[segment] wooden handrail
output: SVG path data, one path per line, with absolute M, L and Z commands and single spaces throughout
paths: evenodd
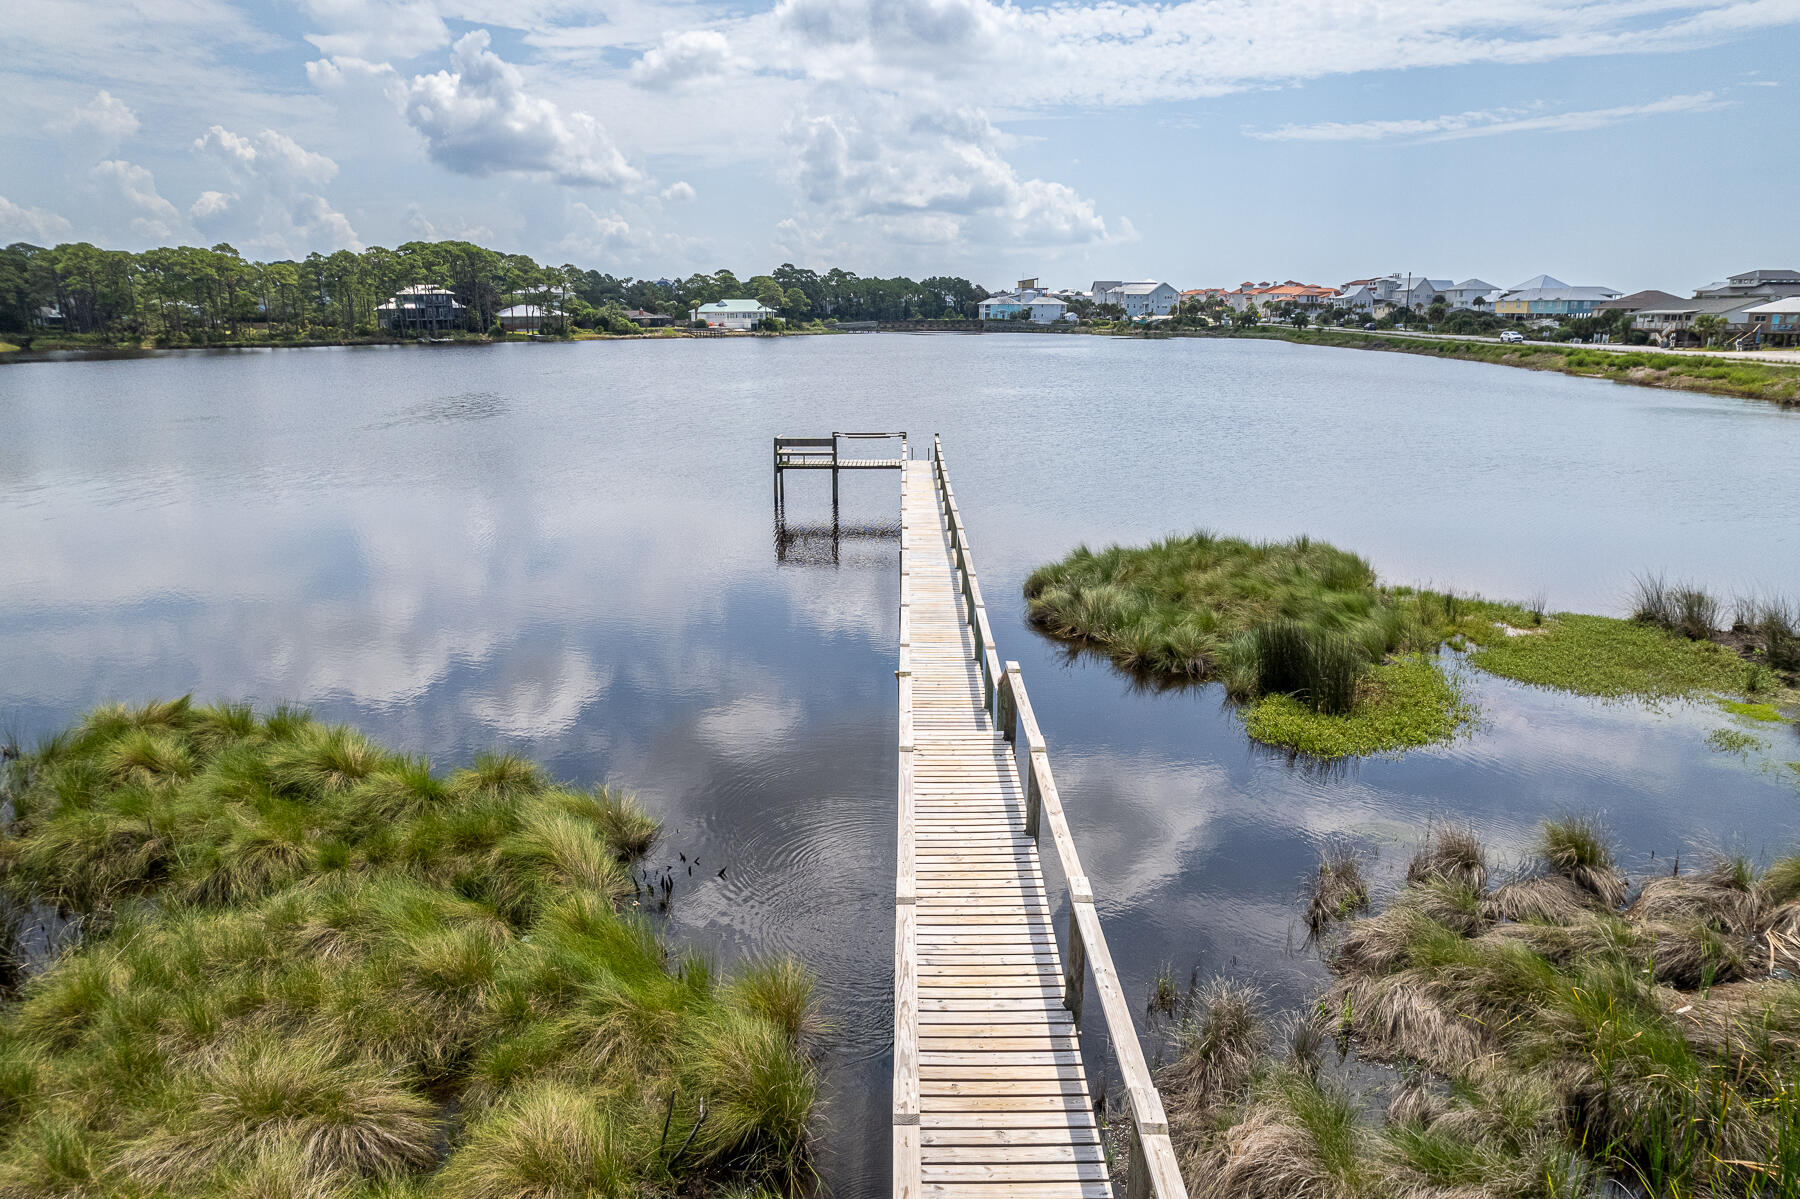
M 915 833 L 913 682 L 911 666 L 911 627 L 909 573 L 909 531 L 904 501 L 901 512 L 899 647 L 896 674 L 898 686 L 898 814 L 895 910 L 894 1048 L 892 1154 L 895 1199 L 921 1199 L 919 1040 L 917 958 L 917 889 Z M 902 465 L 903 478 L 911 467 Z
M 1187 1193 L 1169 1136 L 1167 1117 L 1153 1080 L 1094 903 L 1092 887 L 1082 867 L 1051 770 L 1047 745 L 1037 722 L 1017 662 L 1007 661 L 1001 670 L 962 523 L 945 467 L 941 438 L 934 436 L 932 466 L 940 508 L 949 530 L 955 565 L 962 572 L 964 599 L 974 634 L 988 708 L 1006 741 L 1013 746 L 1014 764 L 1026 803 L 1024 832 L 1041 844 L 1041 829 L 1047 825 L 1069 890 L 1068 945 L 1064 960 L 1064 1005 L 1080 1025 L 1087 976 L 1091 971 L 1127 1100 L 1131 1124 L 1126 1199 L 1186 1199 Z M 910 781 L 910 754 L 906 758 L 904 784 Z M 902 664 L 907 661 L 903 615 Z

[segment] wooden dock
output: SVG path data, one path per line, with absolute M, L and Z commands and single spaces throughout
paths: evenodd
M 834 432 L 828 437 L 774 437 L 773 445 L 774 499 L 778 518 L 785 505 L 785 473 L 791 470 L 831 470 L 832 496 L 834 515 L 837 507 L 839 472 L 847 470 L 877 470 L 900 469 L 909 454 L 906 432 Z M 846 442 L 890 441 L 896 437 L 899 441 L 899 456 L 850 456 L 843 453 Z
M 899 829 L 896 895 L 893 1174 L 895 1199 L 1099 1199 L 1113 1195 L 1108 1144 L 1082 1062 L 1078 1036 L 1086 975 L 1092 971 L 1125 1095 L 1128 1199 L 1186 1199 L 1167 1127 L 1064 815 L 1017 663 L 1000 664 L 939 441 L 929 461 L 903 461 L 899 669 Z M 1049 829 L 1068 886 L 1067 935 L 1062 950 L 1039 856 L 1040 829 Z

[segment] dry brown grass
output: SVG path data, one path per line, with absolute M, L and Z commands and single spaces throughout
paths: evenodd
M 1369 909 L 1369 893 L 1358 862 L 1346 848 L 1334 847 L 1323 852 L 1315 875 L 1306 917 L 1310 935 L 1316 939 L 1332 924 Z
M 1548 875 L 1514 881 L 1498 888 L 1482 901 L 1482 913 L 1489 920 L 1524 921 L 1542 921 L 1561 924 L 1573 922 L 1598 909 L 1592 894 L 1564 876 Z
M 1320 1162 L 1311 1132 L 1276 1105 L 1259 1105 L 1226 1132 L 1218 1149 L 1183 1170 L 1191 1178 L 1190 1193 L 1195 1199 L 1353 1199 L 1349 1191 Z
M 1471 829 L 1447 825 L 1434 827 L 1409 865 L 1407 876 L 1409 884 L 1415 885 L 1433 880 L 1479 892 L 1486 887 L 1488 872 L 1485 850 Z
M 1195 996 L 1197 1014 L 1179 1029 L 1176 1059 L 1157 1073 L 1157 1084 L 1171 1115 L 1176 1120 L 1208 1120 L 1222 1103 L 1241 1098 L 1268 1048 L 1270 1040 L 1264 1013 L 1264 997 L 1257 988 L 1222 978 L 1206 983 Z
M 1446 1075 L 1459 1075 L 1493 1051 L 1480 1018 L 1456 1010 L 1430 976 L 1418 971 L 1403 971 L 1395 974 L 1340 977 L 1328 993 L 1327 1002 L 1341 1017 L 1343 1030 L 1358 1038 L 1367 1058 L 1398 1063 L 1421 1062 Z
M 1653 878 L 1645 884 L 1627 914 L 1633 919 L 1648 922 L 1703 921 L 1720 930 L 1740 935 L 1751 935 L 1762 921 L 1762 899 L 1754 888 L 1744 888 L 1705 874 Z

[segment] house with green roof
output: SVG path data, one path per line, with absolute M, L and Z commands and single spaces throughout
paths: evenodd
M 711 327 L 735 330 L 749 330 L 758 322 L 776 315 L 775 310 L 766 307 L 757 299 L 724 299 L 697 306 L 691 310 L 691 320 L 704 322 Z

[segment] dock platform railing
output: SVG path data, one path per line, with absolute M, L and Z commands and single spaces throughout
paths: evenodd
M 779 509 L 785 500 L 784 475 L 788 470 L 828 470 L 832 472 L 832 488 L 834 507 L 837 497 L 839 470 L 899 469 L 910 456 L 906 431 L 866 432 L 835 431 L 828 437 L 792 437 L 774 436 L 773 441 L 773 467 L 775 503 Z M 900 450 L 898 456 L 863 457 L 846 455 L 844 443 L 887 440 L 899 438 Z
M 1037 723 L 1018 663 L 999 659 L 955 493 L 949 481 L 940 437 L 933 436 L 932 475 L 949 534 L 954 563 L 961 576 L 961 591 L 980 669 L 984 702 L 1009 744 L 1025 801 L 1024 832 L 1041 845 L 1041 829 L 1047 825 L 1067 883 L 1069 904 L 1068 945 L 1064 959 L 1063 1002 L 1080 1028 L 1087 976 L 1091 970 L 1123 1088 L 1130 1122 L 1127 1199 L 1186 1199 L 1187 1193 L 1170 1139 L 1167 1117 L 1147 1064 L 1124 991 L 1114 965 L 1052 773 L 1047 744 Z

